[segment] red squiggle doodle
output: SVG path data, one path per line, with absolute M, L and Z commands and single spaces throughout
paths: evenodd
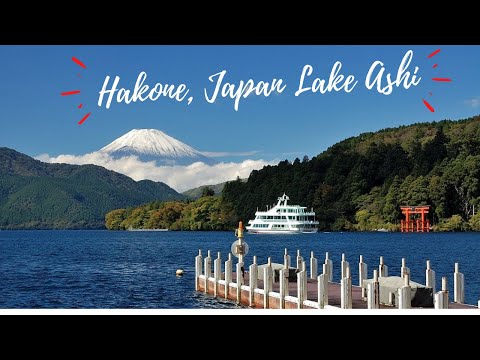
M 75 90 L 73 91 L 63 92 L 62 91 L 61 96 L 66 96 L 78 94 L 80 93 L 80 90 Z
M 433 68 L 437 68 L 438 66 L 438 64 L 434 64 L 433 67 Z
M 83 105 L 82 103 L 78 105 L 79 110 L 80 109 L 84 106 Z
M 78 123 L 80 125 L 82 125 L 87 119 L 91 114 L 91 112 L 87 113 Z
M 435 112 L 434 108 L 424 99 L 422 99 L 424 104 L 431 112 Z
M 428 58 L 431 58 L 437 54 L 442 50 L 438 49 L 436 50 L 429 55 L 428 54 Z
M 81 61 L 75 57 L 72 57 L 72 61 L 74 62 L 81 67 L 85 69 L 86 69 L 86 65 Z

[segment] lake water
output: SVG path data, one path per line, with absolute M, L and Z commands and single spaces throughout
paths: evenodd
M 232 304 L 218 301 L 194 292 L 194 258 L 201 248 L 204 254 L 210 249 L 214 258 L 219 250 L 224 261 L 235 238 L 233 232 L 121 232 L 99 231 L 0 231 L 0 308 L 161 308 L 165 309 L 236 307 Z M 369 278 L 379 262 L 379 256 L 383 255 L 390 275 L 399 275 L 402 256 L 406 259 L 413 281 L 425 283 L 425 262 L 429 258 L 436 273 L 437 290 L 441 285 L 441 276 L 447 276 L 452 300 L 454 263 L 460 262 L 460 271 L 465 273 L 466 302 L 475 305 L 480 298 L 480 233 L 437 233 L 413 234 L 391 233 L 320 233 L 296 235 L 246 235 L 245 239 L 251 248 L 246 258 L 247 265 L 251 264 L 253 254 L 258 256 L 259 263 L 265 263 L 270 255 L 274 262 L 283 262 L 284 248 L 288 248 L 293 260 L 298 248 L 306 259 L 312 250 L 321 264 L 327 250 L 334 264 L 334 281 L 339 281 L 341 253 L 345 253 L 352 269 L 353 283 L 358 285 L 358 258 L 361 253 L 368 266 Z M 186 272 L 183 277 L 176 277 L 175 270 L 182 267 Z

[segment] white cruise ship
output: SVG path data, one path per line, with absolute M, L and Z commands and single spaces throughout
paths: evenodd
M 283 194 L 283 196 L 278 198 L 278 201 L 277 205 L 266 211 L 257 211 L 254 220 L 249 220 L 246 228 L 249 233 L 285 234 L 308 233 L 314 233 L 318 231 L 318 226 L 319 222 L 315 220 L 315 212 L 311 211 L 306 211 L 306 208 L 298 205 L 287 205 L 289 198 L 287 195 Z

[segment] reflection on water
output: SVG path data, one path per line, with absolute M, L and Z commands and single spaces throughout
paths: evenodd
M 224 261 L 235 238 L 231 232 L 120 232 L 98 231 L 1 231 L 0 236 L 0 308 L 233 308 L 238 308 L 235 304 L 194 292 L 194 259 L 200 247 L 205 255 L 209 248 L 215 258 L 219 250 Z M 350 263 L 354 285 L 358 280 L 358 257 L 361 253 L 368 265 L 369 277 L 378 264 L 380 255 L 384 256 L 390 275 L 400 274 L 401 258 L 405 257 L 412 276 L 412 281 L 425 283 L 425 262 L 429 258 L 436 273 L 437 290 L 442 276 L 447 276 L 450 290 L 453 295 L 453 278 L 454 262 L 460 262 L 460 271 L 465 274 L 466 302 L 475 305 L 480 297 L 480 235 L 473 233 L 440 233 L 418 234 L 384 233 L 319 233 L 295 235 L 245 235 L 251 251 L 246 257 L 246 263 L 250 265 L 253 255 L 257 255 L 259 263 L 265 263 L 270 255 L 274 262 L 282 262 L 285 247 L 294 257 L 298 248 L 306 259 L 312 250 L 321 263 L 327 250 L 334 266 L 334 281 L 339 281 L 339 266 L 342 252 L 346 254 L 347 259 Z M 185 270 L 185 276 L 178 277 L 174 274 L 179 267 Z

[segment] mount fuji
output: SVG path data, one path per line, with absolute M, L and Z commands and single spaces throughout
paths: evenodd
M 105 153 L 116 159 L 128 156 L 137 156 L 139 160 L 146 162 L 154 160 L 158 166 L 189 165 L 198 162 L 202 162 L 208 165 L 214 165 L 218 161 L 204 155 L 199 151 L 159 130 L 153 129 L 134 129 L 114 141 L 108 145 L 99 150 L 99 153 Z

